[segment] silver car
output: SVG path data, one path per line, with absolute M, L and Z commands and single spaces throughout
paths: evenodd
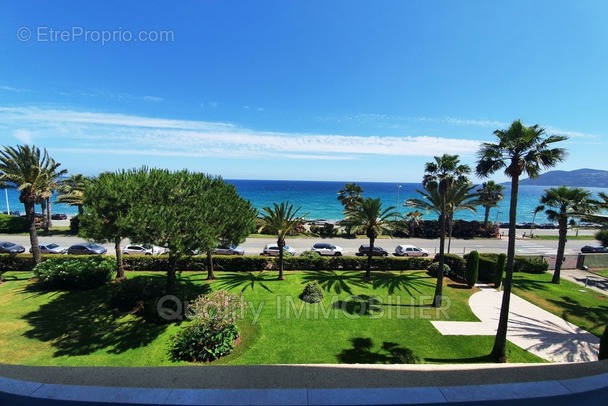
M 269 244 L 265 246 L 263 250 L 262 255 L 274 256 L 278 256 L 279 254 L 279 248 L 277 244 Z M 283 248 L 284 254 L 291 255 L 296 255 L 296 250 L 286 245 Z
M 66 254 L 68 248 L 66 247 L 61 246 L 55 243 L 49 243 L 45 244 L 40 244 L 39 247 L 41 253 L 44 254 Z M 30 247 L 30 252 L 32 251 Z
M 411 245 L 400 245 L 396 247 L 394 254 L 396 256 L 419 256 L 426 257 L 430 254 L 427 250 Z
M 326 243 L 315 243 L 311 248 L 311 250 L 316 252 L 324 256 L 343 256 L 343 248 L 332 244 Z
M 219 255 L 244 255 L 245 251 L 241 248 L 233 245 L 220 245 L 214 249 L 214 254 Z

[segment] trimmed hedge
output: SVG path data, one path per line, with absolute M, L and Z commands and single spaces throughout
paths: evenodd
M 466 268 L 465 278 L 466 280 L 467 286 L 472 288 L 477 283 L 478 279 L 479 257 L 479 253 L 476 251 L 472 251 L 469 255 L 467 259 Z
M 479 260 L 478 279 L 483 282 L 496 284 L 498 277 L 495 273 L 498 259 L 500 254 L 492 253 L 481 253 Z M 537 274 L 543 273 L 548 271 L 548 264 L 543 257 L 519 256 L 515 256 L 514 261 L 514 272 L 521 272 Z M 471 254 L 466 254 L 463 258 L 467 258 Z
M 27 231 L 27 222 L 25 217 L 5 215 L 6 214 L 0 214 L 0 233 L 10 234 L 13 233 L 21 233 Z
M 97 256 L 78 257 L 77 258 L 67 257 L 58 257 L 50 258 L 34 267 L 34 273 L 41 283 L 53 289 L 91 289 L 99 287 L 107 283 L 111 280 L 115 267 L 114 261 L 109 258 Z

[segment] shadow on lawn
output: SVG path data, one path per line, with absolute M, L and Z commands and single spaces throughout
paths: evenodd
M 219 288 L 230 290 L 235 289 L 240 289 L 240 292 L 244 292 L 248 288 L 254 291 L 255 285 L 259 286 L 272 294 L 272 290 L 267 286 L 266 282 L 277 281 L 277 278 L 264 273 L 264 270 L 255 275 L 250 272 L 223 273 L 219 276 L 218 276 L 215 282 Z
M 307 283 L 317 281 L 322 288 L 326 291 L 329 292 L 333 291 L 338 294 L 345 292 L 352 295 L 352 287 L 370 287 L 370 282 L 364 280 L 362 276 L 362 272 L 342 272 L 338 274 L 334 271 L 321 271 L 317 272 L 305 272 L 303 278 L 303 283 Z
M 350 340 L 352 344 L 353 348 L 343 350 L 337 357 L 339 363 L 353 364 L 357 363 L 368 364 L 402 364 L 417 363 L 419 359 L 410 348 L 399 347 L 397 343 L 389 342 L 383 342 L 381 346 L 377 351 L 373 351 L 374 343 L 371 338 L 356 337 Z
M 113 355 L 148 345 L 164 332 L 169 324 L 155 324 L 138 317 L 114 309 L 110 304 L 115 297 L 126 292 L 122 284 L 126 282 L 128 291 L 138 292 L 142 281 L 148 286 L 162 285 L 160 278 L 153 276 L 139 276 L 119 283 L 113 283 L 97 289 L 82 291 L 43 292 L 39 284 L 31 284 L 23 291 L 49 295 L 49 301 L 36 310 L 26 314 L 22 317 L 32 328 L 23 334 L 28 338 L 50 343 L 55 349 L 54 356 L 70 356 L 87 355 L 103 349 Z M 196 295 L 207 286 L 195 286 L 190 281 L 181 280 L 178 284 L 176 296 L 183 297 Z
M 587 320 L 594 324 L 589 328 L 592 330 L 598 330 L 594 333 L 599 336 L 603 330 L 602 328 L 606 325 L 606 315 L 608 315 L 608 306 L 602 305 L 595 307 L 587 307 L 581 304 L 576 300 L 568 296 L 561 296 L 561 300 L 548 299 L 548 301 L 558 307 L 563 309 L 562 315 L 561 317 L 567 322 L 570 316 L 578 317 Z
M 374 289 L 377 288 L 387 288 L 389 296 L 397 293 L 397 291 L 405 291 L 410 296 L 419 295 L 423 293 L 424 289 L 433 288 L 435 285 L 435 277 L 423 276 L 420 274 L 414 274 L 411 272 L 402 272 L 398 275 L 392 274 L 383 274 L 375 275 L 373 282 Z

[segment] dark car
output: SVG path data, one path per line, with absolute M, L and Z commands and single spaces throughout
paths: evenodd
M 66 254 L 77 255 L 99 255 L 104 254 L 108 251 L 106 248 L 100 245 L 92 243 L 87 243 L 83 244 L 76 244 L 69 247 Z
M 584 253 L 608 253 L 608 248 L 601 246 L 584 246 L 581 248 L 581 252 Z
M 373 246 L 372 256 L 387 256 L 390 254 L 385 249 L 379 246 Z M 369 255 L 370 249 L 369 245 L 364 244 L 360 246 L 356 255 L 361 256 L 365 255 Z
M 11 242 L 0 242 L 0 253 L 15 254 L 17 254 L 25 252 L 25 247 L 22 246 Z
M 63 213 L 55 213 L 51 215 L 51 219 L 54 220 L 65 220 L 67 219 L 67 215 Z

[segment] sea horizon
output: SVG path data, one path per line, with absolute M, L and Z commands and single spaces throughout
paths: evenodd
M 249 201 L 259 212 L 264 207 L 285 201 L 292 203 L 296 208 L 300 207 L 298 215 L 309 220 L 337 221 L 344 218 L 343 207 L 337 198 L 338 192 L 348 181 L 264 180 L 242 179 L 223 179 L 228 183 L 234 185 L 240 196 Z M 415 210 L 404 205 L 406 199 L 421 197 L 417 190 L 423 189 L 420 182 L 358 182 L 354 182 L 363 188 L 363 197 L 381 198 L 384 209 L 392 206 L 402 215 Z M 539 199 L 548 186 L 520 185 L 518 199 L 517 222 L 529 222 L 544 223 L 548 222 L 544 213 L 533 214 L 535 208 L 540 204 Z M 506 183 L 503 198 L 497 207 L 491 209 L 489 220 L 495 222 L 509 222 L 508 211 L 510 195 L 510 183 Z M 24 213 L 23 204 L 19 202 L 19 192 L 14 189 L 6 189 L 0 198 L 0 212 L 7 212 L 7 194 L 9 210 Z M 479 206 L 476 212 L 460 211 L 455 213 L 454 219 L 483 221 L 484 213 L 483 207 Z M 77 214 L 77 207 L 54 203 L 56 194 L 51 198 L 53 213 L 62 213 L 72 216 Z M 608 192 L 606 188 L 585 188 L 595 195 L 599 192 Z M 423 213 L 423 219 L 430 220 L 437 219 L 437 215 L 432 213 Z M 36 211 L 40 211 L 40 206 L 36 206 Z

